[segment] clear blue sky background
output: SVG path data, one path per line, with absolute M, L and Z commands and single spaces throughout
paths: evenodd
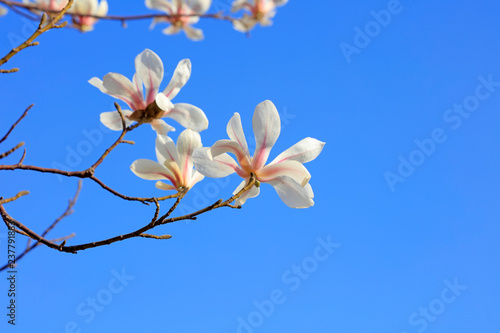
M 114 71 L 131 77 L 134 72 L 133 59 L 147 47 L 163 58 L 167 81 L 179 60 L 190 57 L 193 65 L 192 77 L 173 102 L 187 102 L 203 108 L 211 123 L 201 136 L 205 146 L 227 137 L 224 129 L 233 112 L 239 112 L 249 137 L 254 106 L 267 98 L 273 101 L 282 116 L 283 128 L 271 158 L 308 135 L 327 142 L 321 155 L 307 165 L 315 195 L 315 207 L 295 211 L 282 203 L 272 187 L 264 185 L 260 196 L 247 202 L 242 210 L 221 209 L 201 216 L 197 221 L 175 223 L 154 231 L 174 235 L 170 240 L 135 239 L 71 255 L 40 247 L 18 263 L 17 328 L 6 325 L 7 283 L 4 271 L 0 281 L 1 332 L 228 332 L 314 332 L 329 333 L 498 332 L 500 321 L 499 265 L 500 131 L 500 92 L 499 3 L 460 1 L 450 3 L 401 0 L 398 7 L 387 1 L 293 1 L 279 9 L 272 28 L 255 28 L 250 38 L 233 30 L 230 23 L 204 19 L 197 25 L 205 30 L 205 41 L 195 43 L 182 36 L 162 36 L 160 26 L 149 32 L 149 22 L 130 22 L 125 30 L 116 22 L 99 22 L 92 33 L 82 34 L 65 28 L 39 37 L 40 45 L 23 51 L 8 64 L 22 69 L 19 73 L 1 76 L 0 134 L 5 132 L 30 103 L 36 106 L 1 148 L 2 152 L 25 140 L 28 154 L 24 163 L 50 167 L 58 162 L 79 171 L 91 165 L 118 136 L 102 129 L 98 114 L 112 110 L 114 100 L 86 82 Z M 154 208 L 120 200 L 86 180 L 74 214 L 63 221 L 51 234 L 53 238 L 76 232 L 69 244 L 94 241 L 135 230 L 150 221 Z M 1 196 L 11 196 L 23 189 L 32 194 L 6 206 L 11 215 L 40 233 L 64 210 L 77 185 L 77 180 L 25 171 L 0 172 Z M 130 172 L 129 165 L 138 158 L 154 158 L 154 132 L 147 125 L 129 135 L 135 146 L 121 145 L 96 172 L 108 185 L 130 196 L 160 196 L 166 194 Z M 182 203 L 179 214 L 229 195 L 239 182 L 238 177 L 200 182 Z M 11 48 L 9 38 L 32 30 L 26 20 L 12 13 L 0 19 L 0 47 L 3 55 Z M 110 14 L 148 13 L 143 4 L 109 0 Z M 89 141 L 84 133 L 95 133 L 89 154 L 68 166 L 68 155 Z M 394 13 L 383 24 L 374 24 L 374 14 L 389 7 Z M 0 237 L 1 262 L 6 258 L 6 231 Z M 473 112 L 453 113 L 454 104 L 465 104 Z M 227 9 L 229 1 L 217 1 L 210 10 Z M 347 44 L 358 49 L 347 57 L 342 50 Z M 16 163 L 19 152 L 1 162 Z M 356 35 L 367 28 L 369 41 Z M 321 243 L 334 242 L 328 253 Z M 391 187 L 385 176 L 395 177 Z M 96 298 L 96 309 L 88 302 Z M 18 245 L 26 244 L 20 235 Z

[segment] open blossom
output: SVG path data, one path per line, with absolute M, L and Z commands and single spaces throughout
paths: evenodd
M 73 23 L 79 30 L 83 32 L 87 32 L 93 30 L 93 27 L 98 20 L 97 18 L 91 17 L 87 15 L 98 16 L 105 16 L 108 12 L 108 5 L 106 0 L 101 0 L 99 4 L 97 0 L 76 0 L 71 8 L 68 13 L 77 14 L 73 16 Z
M 193 169 L 192 154 L 195 149 L 202 147 L 201 139 L 199 133 L 190 129 L 186 129 L 179 135 L 176 146 L 170 137 L 162 135 L 158 135 L 156 139 L 156 154 L 158 162 L 146 159 L 141 159 L 134 161 L 130 168 L 138 176 L 144 179 L 151 180 L 157 180 L 156 187 L 165 190 L 180 190 L 186 188 L 191 188 L 205 177 Z M 168 180 L 171 184 L 167 184 L 159 180 Z
M 232 11 L 235 12 L 243 9 L 249 12 L 244 14 L 243 18 L 233 21 L 233 26 L 237 31 L 247 32 L 254 28 L 258 22 L 261 26 L 268 26 L 272 24 L 271 18 L 275 17 L 276 11 L 276 7 L 281 6 L 286 4 L 288 0 L 235 0 L 232 6 Z
M 126 126 L 130 125 L 135 121 L 149 122 L 158 134 L 165 135 L 174 128 L 159 118 L 168 116 L 187 128 L 191 128 L 199 132 L 208 127 L 208 121 L 202 110 L 190 104 L 182 103 L 172 104 L 171 101 L 186 83 L 191 75 L 191 63 L 189 59 L 184 59 L 179 62 L 170 82 L 162 93 L 158 93 L 164 73 L 163 62 L 153 51 L 146 49 L 137 56 L 135 60 L 136 73 L 134 74 L 132 82 L 123 75 L 116 73 L 107 73 L 101 81 L 97 76 L 88 81 L 104 93 L 124 101 L 132 110 L 123 110 Z M 100 119 L 103 124 L 113 130 L 122 130 L 122 121 L 117 111 L 101 113 Z M 145 94 L 143 90 L 143 84 L 145 88 Z
M 170 15 L 179 15 L 171 18 L 155 18 L 153 24 L 160 22 L 167 22 L 171 24 L 169 27 L 165 28 L 162 32 L 167 35 L 176 34 L 183 30 L 191 40 L 201 40 L 204 38 L 202 30 L 194 28 L 191 26 L 199 21 L 198 15 L 204 14 L 209 8 L 211 4 L 211 0 L 146 0 L 146 5 L 148 8 L 162 11 Z
M 253 118 L 253 127 L 256 143 L 256 147 L 253 157 L 250 155 L 244 134 L 239 114 L 235 113 L 227 125 L 227 133 L 230 139 L 217 141 L 212 147 L 197 149 L 192 156 L 196 170 L 205 176 L 215 178 L 224 177 L 235 172 L 244 179 L 244 180 L 233 193 L 234 194 L 241 190 L 253 173 L 259 183 L 267 183 L 273 186 L 283 202 L 291 208 L 306 208 L 314 205 L 312 188 L 308 182 L 311 176 L 303 164 L 316 158 L 322 150 L 325 143 L 312 138 L 305 138 L 279 155 L 270 163 L 266 165 L 269 154 L 280 133 L 280 117 L 273 103 L 267 100 L 257 105 Z M 254 186 L 238 197 L 237 204 L 242 204 L 249 198 L 257 196 L 261 190 L 258 186 Z M 231 157 L 226 153 L 232 153 L 236 158 L 237 162 Z

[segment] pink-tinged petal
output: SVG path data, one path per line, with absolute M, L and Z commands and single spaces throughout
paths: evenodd
M 168 111 L 164 116 L 168 117 L 173 119 L 186 128 L 190 128 L 196 131 L 200 132 L 208 128 L 208 120 L 206 116 L 203 111 L 199 108 L 190 104 L 182 103 L 173 104 L 173 108 Z
M 195 170 L 194 169 L 191 179 L 187 185 L 190 188 L 192 188 L 195 184 L 199 182 L 205 178 L 206 177 L 199 172 Z
M 103 88 L 107 91 L 105 93 L 122 100 L 130 106 L 133 111 L 145 108 L 145 104 L 142 98 L 142 93 L 138 91 L 133 83 L 129 79 L 122 75 L 117 73 L 109 73 L 104 76 L 102 84 Z
M 130 167 L 131 171 L 139 177 L 148 180 L 161 180 L 168 179 L 174 184 L 175 178 L 171 171 L 164 166 L 154 161 L 146 159 L 141 159 L 134 161 Z
M 242 147 L 246 154 L 246 155 L 250 156 L 246 139 L 243 130 L 239 113 L 235 113 L 228 123 L 227 127 L 226 128 L 227 133 L 230 139 L 236 142 Z
M 187 25 L 183 27 L 183 29 L 186 35 L 190 40 L 195 41 L 200 41 L 204 39 L 204 35 L 202 30 L 194 28 L 188 25 Z
M 175 131 L 175 128 L 169 125 L 164 121 L 160 119 L 155 119 L 151 121 L 151 125 L 154 131 L 156 131 L 157 134 L 162 135 L 169 135 L 167 134 L 171 131 Z
M 167 97 L 171 100 L 176 96 L 182 87 L 186 84 L 190 77 L 191 73 L 191 63 L 189 59 L 184 59 L 179 62 L 169 83 L 163 92 Z
M 155 183 L 155 187 L 162 190 L 175 190 L 177 189 L 173 186 L 160 181 L 158 181 Z
M 170 99 L 166 97 L 163 93 L 160 93 L 156 95 L 155 101 L 159 108 L 165 112 L 169 112 L 174 106 L 170 100 Z
M 280 132 L 280 118 L 277 109 L 271 101 L 267 100 L 257 105 L 253 118 L 253 127 L 256 143 L 256 147 L 252 162 L 253 167 L 256 171 L 265 165 L 271 149 L 279 136 Z
M 191 175 L 193 167 L 193 163 L 191 157 L 195 149 L 203 147 L 202 146 L 201 138 L 198 132 L 190 129 L 185 129 L 179 136 L 177 142 L 177 148 L 179 159 L 179 164 L 183 178 L 187 181 L 191 179 Z
M 110 129 L 115 131 L 119 131 L 123 130 L 123 126 L 121 118 L 118 112 L 117 111 L 113 111 L 111 112 L 104 112 L 100 114 L 100 120 L 104 125 Z M 122 113 L 124 117 L 126 127 L 130 126 L 133 122 L 126 117 L 130 115 L 131 115 L 133 111 L 127 110 L 122 110 Z
M 173 162 L 178 165 L 179 163 L 179 159 L 177 149 L 174 142 L 170 137 L 163 135 L 157 135 L 156 140 L 156 145 L 155 149 L 158 162 L 162 165 L 168 167 L 167 164 Z
M 311 195 L 312 191 L 311 187 L 307 185 L 303 187 L 291 178 L 286 176 L 282 176 L 267 182 L 273 186 L 281 199 L 286 205 L 292 208 L 307 208 L 313 206 L 314 202 Z
M 163 78 L 164 69 L 163 64 L 161 60 L 156 53 L 148 49 L 146 49 L 138 55 L 135 59 L 135 65 L 137 76 L 137 81 L 143 83 L 146 91 L 145 98 L 146 103 L 149 104 L 154 101 L 159 89 L 160 84 Z
M 275 164 L 266 166 L 261 169 L 256 171 L 256 175 L 258 180 L 262 182 L 269 182 L 274 179 L 279 177 L 286 176 L 291 178 L 303 187 L 307 184 L 311 177 L 310 173 L 308 171 L 300 162 L 289 160 L 279 163 Z
M 260 188 L 256 187 L 257 186 L 252 186 L 250 189 L 245 192 L 235 201 L 235 205 L 243 205 L 246 201 L 248 199 L 253 198 L 259 195 L 260 193 Z M 233 195 L 237 193 L 248 183 L 248 179 L 246 179 L 237 187 L 233 193 Z
M 218 140 L 211 148 L 211 153 L 214 157 L 224 153 L 230 153 L 234 154 L 240 166 L 248 172 L 252 172 L 251 168 L 250 161 L 248 156 L 241 146 L 237 142 L 230 140 Z
M 236 31 L 243 32 L 247 32 L 253 29 L 257 23 L 257 20 L 246 14 L 245 14 L 243 18 L 233 20 L 233 27 Z
M 238 11 L 242 9 L 246 6 L 250 6 L 250 5 L 247 0 L 235 0 L 232 5 L 231 11 L 234 12 Z
M 235 160 L 227 154 L 222 154 L 214 158 L 213 159 L 210 153 L 210 148 L 205 147 L 203 148 L 199 148 L 194 151 L 192 157 L 195 169 L 200 173 L 205 176 L 212 178 L 218 178 L 225 177 L 235 172 L 239 167 Z
M 143 84 L 136 72 L 133 77 L 133 78 L 132 82 L 135 88 L 135 91 L 141 96 L 141 100 L 144 100 L 143 89 Z
M 313 138 L 308 137 L 300 141 L 291 147 L 286 150 L 275 158 L 269 165 L 279 163 L 288 160 L 293 160 L 297 161 L 301 163 L 305 163 L 315 159 L 321 152 L 325 144 L 325 143 L 320 141 Z

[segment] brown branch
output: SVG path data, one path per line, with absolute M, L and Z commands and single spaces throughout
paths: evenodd
M 64 27 L 67 23 L 67 22 L 57 25 L 58 22 L 72 5 L 75 0 L 69 0 L 67 5 L 59 12 L 51 18 L 49 22 L 47 22 L 48 18 L 46 14 L 42 15 L 38 27 L 34 33 L 24 42 L 17 47 L 13 48 L 7 55 L 0 59 L 0 67 L 7 62 L 15 55 L 22 50 L 30 46 L 38 45 L 34 40 L 42 34 L 52 29 Z M 0 1 L 9 6 L 14 6 L 20 4 L 10 1 Z
M 169 239 L 173 237 L 170 235 L 163 235 L 159 236 L 148 234 L 143 233 L 138 235 L 139 237 L 148 238 L 156 239 L 160 240 L 165 239 Z
M 11 73 L 18 72 L 19 70 L 19 68 L 13 68 L 9 70 L 0 69 L 0 73 Z
M 35 105 L 33 104 L 31 104 L 23 113 L 19 119 L 15 122 L 4 136 L 0 139 L 0 143 L 1 143 L 6 140 L 11 133 L 14 129 L 19 123 L 27 114 L 30 109 Z
M 223 207 L 240 208 L 240 206 L 234 206 L 230 204 L 245 192 L 255 185 L 256 179 L 254 174 L 251 174 L 249 181 L 240 191 L 225 201 L 219 200 L 213 204 L 205 208 L 190 214 L 172 218 L 168 218 L 178 205 L 189 189 L 180 190 L 176 201 L 166 214 L 158 219 L 160 207 L 157 199 L 153 200 L 156 206 L 156 210 L 153 218 L 150 223 L 135 231 L 100 241 L 71 246 L 64 246 L 65 242 L 60 245 L 45 239 L 32 231 L 21 223 L 13 218 L 7 213 L 2 205 L 0 205 L 0 214 L 7 224 L 12 224 L 28 234 L 29 237 L 49 247 L 62 252 L 74 253 L 91 248 L 107 245 L 120 241 L 136 237 L 141 237 L 161 239 L 166 239 L 167 235 L 161 236 L 155 236 L 147 234 L 145 232 L 163 224 L 171 223 L 183 220 L 195 220 L 197 216 L 206 212 Z

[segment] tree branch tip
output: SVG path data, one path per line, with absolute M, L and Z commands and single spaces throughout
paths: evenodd
M 131 140 L 122 140 L 119 142 L 124 143 L 126 143 L 131 145 L 135 145 L 135 142 Z

